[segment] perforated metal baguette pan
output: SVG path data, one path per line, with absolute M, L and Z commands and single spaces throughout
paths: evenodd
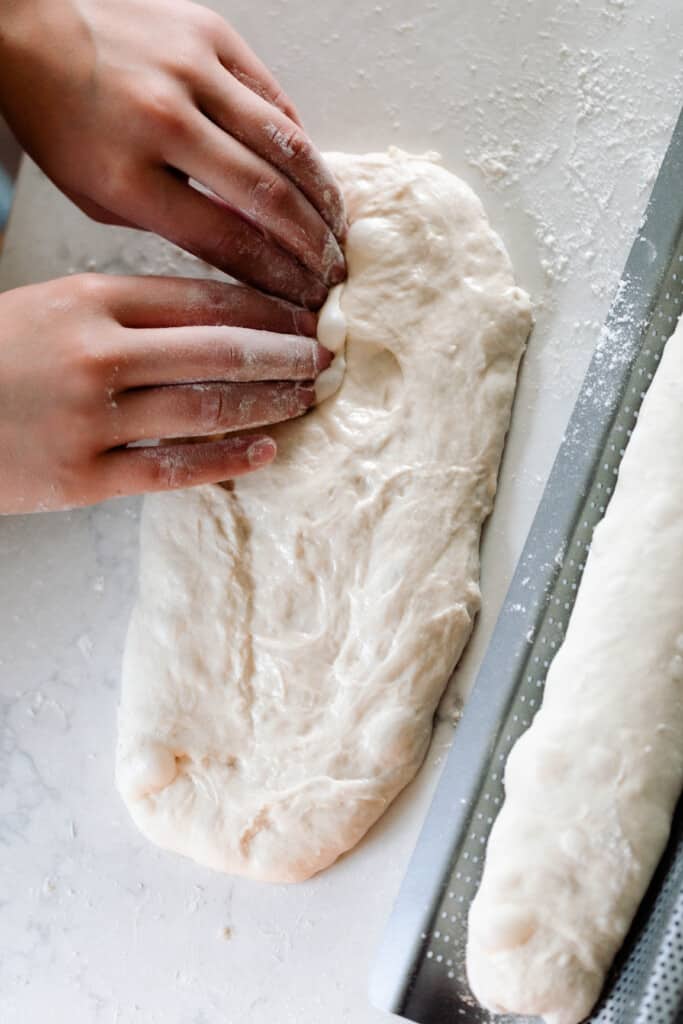
M 430 809 L 381 944 L 371 979 L 371 997 L 374 1005 L 422 1024 L 479 1024 L 493 1020 L 518 1024 L 533 1018 L 495 1017 L 479 1007 L 468 989 L 465 971 L 466 915 L 480 879 L 488 833 L 503 798 L 502 773 L 509 750 L 529 724 L 540 702 L 548 666 L 564 635 L 595 525 L 602 517 L 611 495 L 622 454 L 663 348 L 683 308 L 683 115 L 682 111 L 605 324 L 473 690 L 459 725 Z M 683 1021 L 683 806 L 679 806 L 666 852 L 591 1019 L 592 1024 L 672 1024 Z

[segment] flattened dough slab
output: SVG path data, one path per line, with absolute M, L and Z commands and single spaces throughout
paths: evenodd
M 506 800 L 490 834 L 481 886 L 470 910 L 467 967 L 471 990 L 489 1010 L 543 1016 L 549 1024 L 576 1024 L 590 1013 L 664 849 L 683 776 L 683 320 L 665 348 L 659 368 L 645 398 L 606 515 L 596 529 L 566 637 L 549 670 L 542 707 L 509 756 L 505 777 Z
M 508 257 L 471 189 L 435 162 L 393 150 L 390 154 L 329 157 L 343 188 L 351 225 L 346 248 L 349 276 L 340 300 L 347 325 L 345 374 L 340 389 L 311 415 L 275 430 L 279 451 L 275 465 L 224 488 L 215 486 L 147 497 L 143 511 L 139 599 L 131 620 L 124 661 L 117 764 L 118 786 L 137 825 L 152 841 L 220 870 L 272 881 L 299 881 L 322 869 L 355 844 L 417 771 L 427 749 L 435 707 L 468 638 L 479 603 L 479 542 L 481 525 L 491 508 L 520 358 L 530 326 L 529 298 L 515 286 Z

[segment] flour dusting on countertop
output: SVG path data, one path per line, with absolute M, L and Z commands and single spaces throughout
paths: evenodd
M 0 893 L 8 954 L 0 964 L 4 1024 L 21 1024 L 49 1011 L 50 1018 L 122 1024 L 199 1024 L 216 1019 L 266 1024 L 380 1024 L 385 1018 L 366 1004 L 367 965 L 407 863 L 437 775 L 433 756 L 397 807 L 348 862 L 297 892 L 236 883 L 232 912 L 226 912 L 225 880 L 204 876 L 206 909 L 187 913 L 196 873 L 164 855 L 145 852 L 119 813 L 110 775 L 118 663 L 134 582 L 138 503 L 113 502 L 92 511 L 0 523 L 4 612 L 0 641 L 4 743 L 0 756 L 8 796 L 0 825 L 7 884 Z M 624 263 L 680 106 L 683 90 L 680 0 L 658 0 L 657 11 L 635 0 L 582 2 L 493 0 L 487 5 L 449 5 L 429 0 L 416 12 L 413 0 L 384 0 L 366 5 L 294 5 L 284 0 L 217 2 L 298 103 L 306 126 L 321 147 L 361 152 L 397 144 L 419 153 L 432 149 L 479 193 L 536 305 L 536 326 L 525 358 L 497 501 L 483 548 L 484 610 L 458 675 L 466 687 L 476 671 Z M 22 175 L 0 266 L 0 289 L 86 269 L 108 272 L 206 274 L 205 266 L 149 236 L 92 225 L 29 166 Z M 87 663 L 75 642 L 86 633 L 97 642 Z M 58 884 L 54 895 L 39 894 L 46 877 Z M 223 926 L 235 929 L 232 942 L 216 938 Z M 310 975 L 326 978 L 325 986 L 310 986 Z M 38 694 L 56 699 L 65 714 Z

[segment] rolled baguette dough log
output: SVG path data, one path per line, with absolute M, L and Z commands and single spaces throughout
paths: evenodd
M 275 429 L 279 452 L 273 467 L 228 485 L 150 496 L 145 500 L 141 539 L 140 593 L 130 626 L 124 659 L 117 762 L 117 784 L 136 823 L 152 841 L 221 870 L 273 881 L 304 880 L 354 845 L 416 772 L 427 749 L 435 707 L 466 642 L 479 604 L 478 553 L 481 525 L 491 508 L 521 353 L 530 327 L 529 299 L 514 283 L 509 259 L 471 189 L 435 162 L 393 151 L 389 154 L 329 157 L 344 191 L 351 224 L 346 245 L 349 279 L 321 318 L 328 330 L 339 324 L 338 299 L 346 321 L 346 367 L 339 390 L 309 416 Z
M 683 319 L 667 344 L 657 372 L 645 398 L 605 516 L 596 529 L 566 637 L 549 670 L 542 707 L 509 756 L 505 776 L 506 799 L 490 835 L 481 885 L 470 910 L 467 967 L 471 989 L 482 1004 L 493 1011 L 543 1016 L 549 1024 L 576 1024 L 590 1013 L 665 846 L 683 777 Z

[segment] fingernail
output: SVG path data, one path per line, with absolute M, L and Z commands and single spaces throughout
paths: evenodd
M 317 343 L 315 362 L 318 372 L 321 372 L 329 367 L 333 361 L 334 355 L 331 351 L 326 348 L 319 343 Z
M 301 409 L 306 410 L 314 404 L 316 396 L 315 389 L 308 385 L 296 385 L 296 396 L 298 404 Z
M 311 338 L 315 338 L 316 334 L 317 317 L 310 311 L 298 309 L 294 311 L 294 326 L 295 332 L 303 336 Z
M 323 195 L 327 215 L 326 219 L 338 241 L 341 243 L 345 241 L 348 229 L 348 223 L 344 199 L 339 187 L 336 191 L 326 189 Z
M 246 453 L 249 464 L 254 467 L 261 466 L 271 462 L 275 456 L 277 450 L 275 442 L 269 438 L 262 438 L 250 445 Z
M 345 261 L 342 255 L 341 262 L 335 264 L 330 273 L 329 278 L 330 284 L 334 286 L 345 281 L 348 275 Z
M 301 304 L 311 310 L 318 310 L 324 303 L 327 297 L 329 290 L 322 282 L 315 282 L 306 289 L 301 298 Z
M 342 208 L 337 219 L 336 220 L 334 229 L 334 233 L 340 243 L 344 243 L 346 240 L 348 232 L 348 222 L 346 216 L 345 210 Z
M 346 278 L 347 274 L 345 258 L 341 249 L 334 235 L 330 232 L 327 238 L 322 261 L 322 275 L 325 282 L 331 285 L 338 284 Z

